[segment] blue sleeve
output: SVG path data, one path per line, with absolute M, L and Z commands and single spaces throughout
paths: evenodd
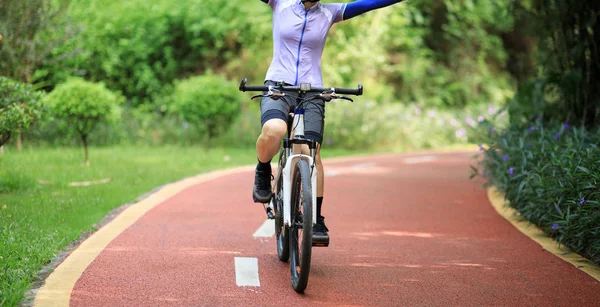
M 404 0 L 358 0 L 347 4 L 343 15 L 343 19 L 346 20 L 357 16 L 372 10 L 382 8 L 402 1 Z

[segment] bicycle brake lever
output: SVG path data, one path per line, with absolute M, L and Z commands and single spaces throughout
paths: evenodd
M 347 100 L 353 102 L 353 99 L 350 98 L 345 96 L 336 96 L 337 99 L 342 99 Z

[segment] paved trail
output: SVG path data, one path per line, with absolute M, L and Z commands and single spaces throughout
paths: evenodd
M 289 264 L 278 261 L 272 229 L 263 225 L 265 217 L 260 205 L 251 204 L 252 172 L 227 175 L 189 188 L 155 207 L 109 244 L 82 274 L 71 293 L 71 306 L 145 306 L 170 305 L 193 306 L 337 305 L 344 306 L 483 306 L 496 305 L 529 306 L 600 306 L 600 283 L 571 265 L 548 253 L 497 214 L 489 202 L 481 182 L 469 180 L 470 153 L 391 156 L 341 162 L 326 162 L 326 190 L 324 212 L 332 241 L 328 248 L 314 248 L 308 287 L 304 295 L 297 295 L 290 286 Z M 256 285 L 238 287 L 238 283 Z

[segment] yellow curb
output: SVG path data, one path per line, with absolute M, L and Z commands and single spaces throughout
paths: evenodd
M 540 229 L 535 225 L 520 216 L 520 213 L 515 209 L 508 206 L 508 201 L 504 199 L 504 194 L 498 191 L 495 187 L 490 187 L 487 191 L 490 202 L 499 214 L 507 220 L 521 232 L 539 244 L 546 250 L 565 261 L 575 266 L 600 282 L 600 267 L 589 260 L 576 253 L 567 247 L 558 243 L 548 236 Z
M 166 185 L 157 192 L 127 208 L 114 219 L 96 232 L 79 245 L 47 278 L 44 285 L 40 288 L 35 297 L 34 306 L 69 306 L 70 299 L 72 291 L 77 281 L 84 271 L 103 249 L 115 238 L 151 209 L 174 195 L 191 186 L 222 176 L 252 170 L 253 166 L 245 166 L 232 169 L 222 170 L 199 175 Z
M 77 281 L 91 263 L 109 243 L 154 207 L 180 192 L 189 187 L 204 182 L 223 176 L 253 170 L 255 166 L 251 165 L 229 169 L 215 171 L 184 179 L 164 186 L 159 190 L 148 197 L 128 207 L 111 221 L 89 237 L 67 256 L 63 261 L 46 279 L 44 284 L 36 294 L 33 306 L 69 306 L 72 291 Z M 398 153 L 369 154 L 323 159 L 327 162 L 336 163 L 372 158 L 419 155 L 440 153 L 467 152 L 466 149 L 450 148 L 444 149 Z

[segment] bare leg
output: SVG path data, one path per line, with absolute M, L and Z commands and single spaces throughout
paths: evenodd
M 259 161 L 265 163 L 271 160 L 278 152 L 280 147 L 281 141 L 285 136 L 287 132 L 287 123 L 280 119 L 270 119 L 263 125 L 261 133 L 256 143 L 256 150 Z

